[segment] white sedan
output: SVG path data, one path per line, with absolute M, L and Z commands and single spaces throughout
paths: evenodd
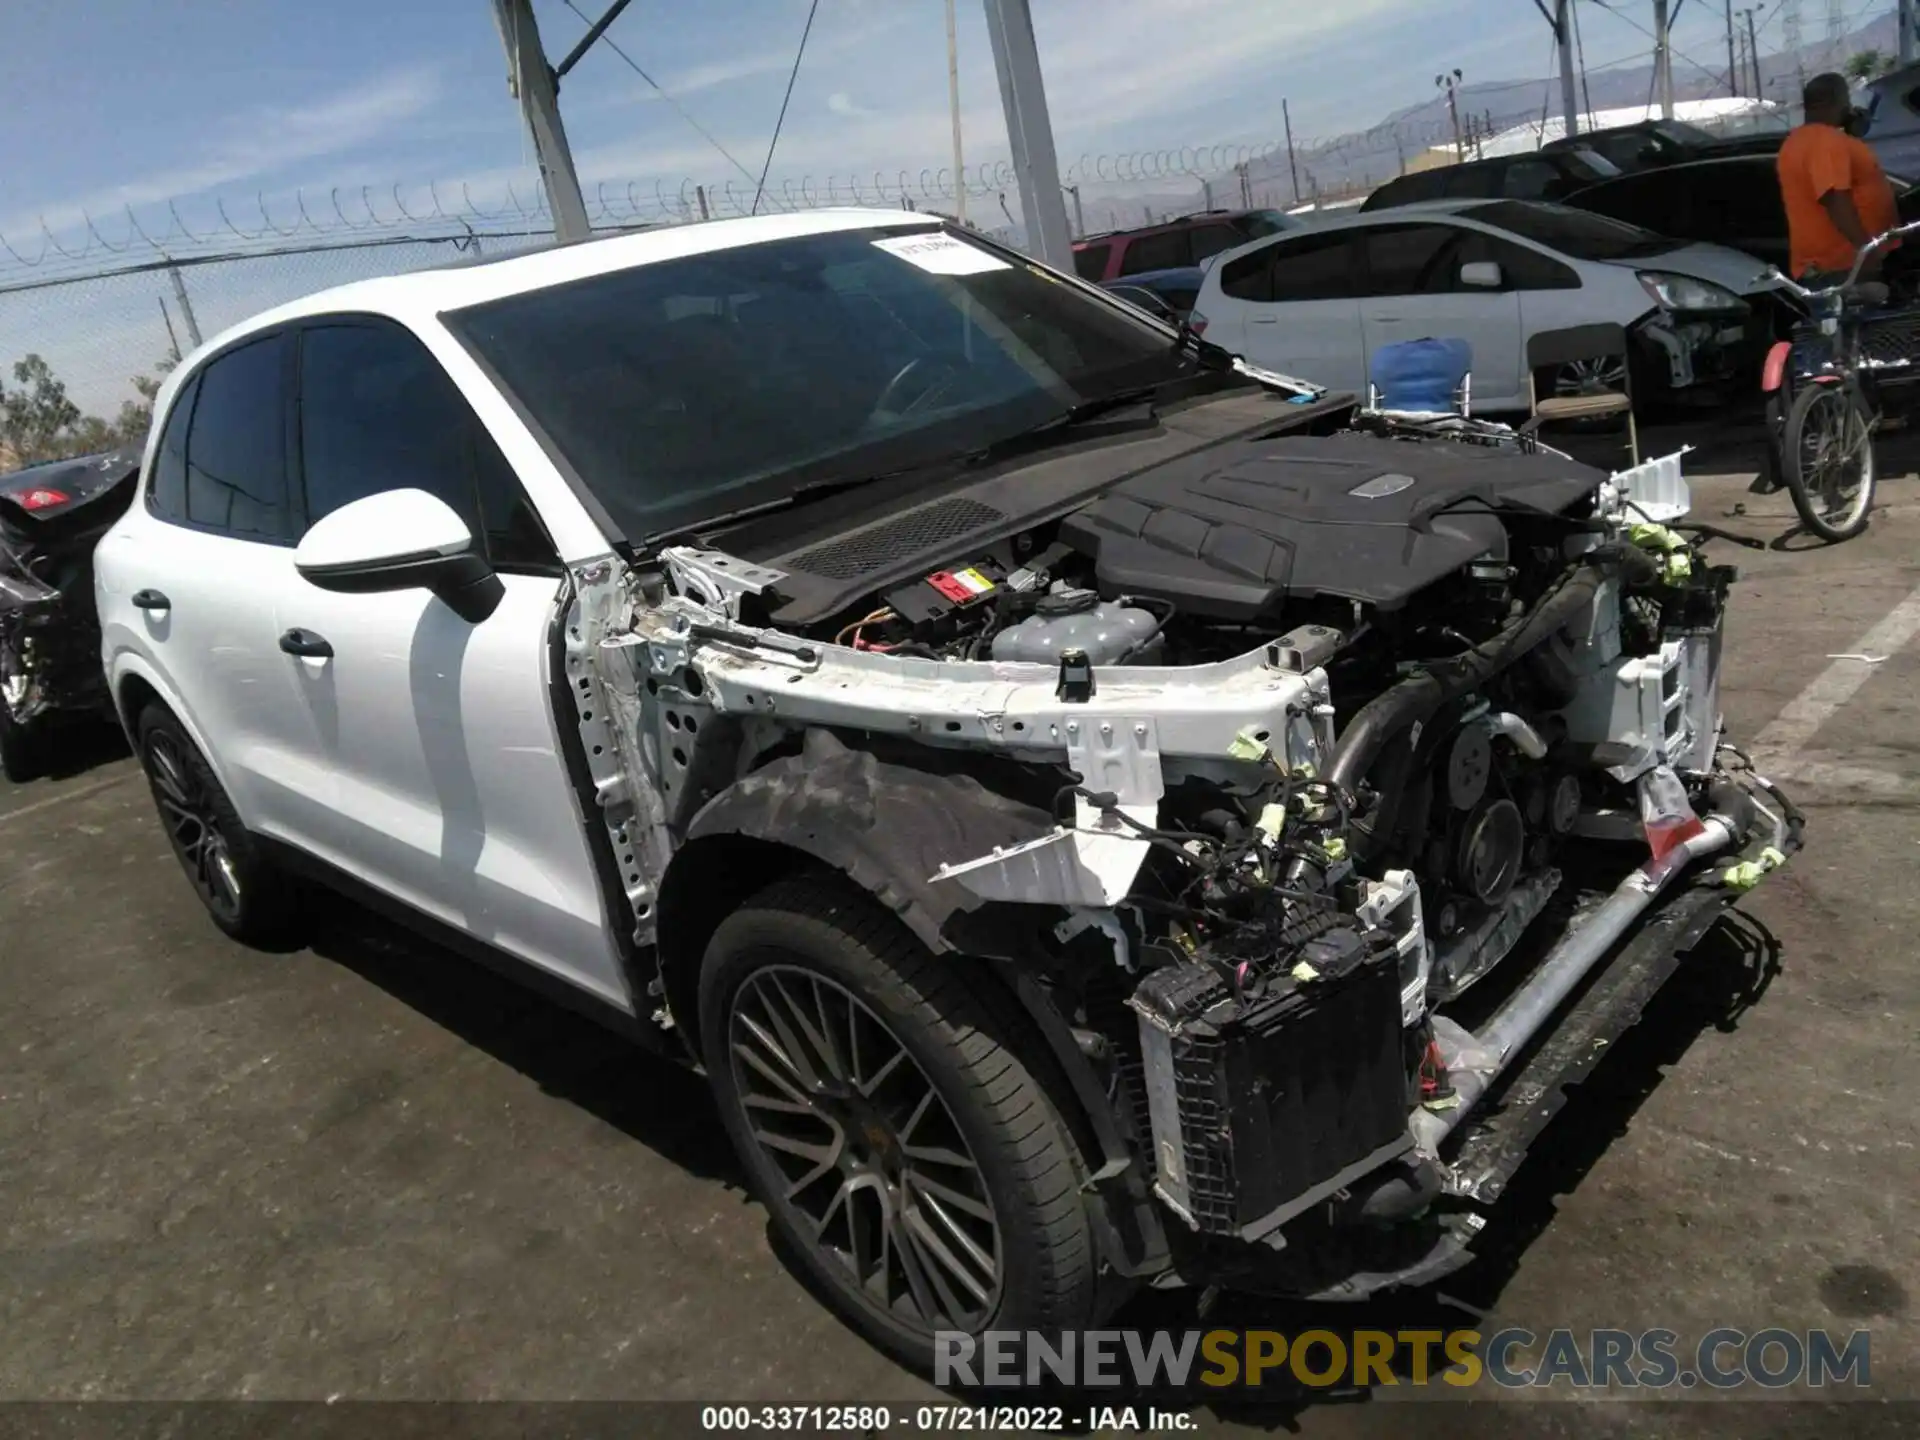
M 1385 345 L 1427 337 L 1464 339 L 1473 347 L 1472 394 L 1475 412 L 1523 411 L 1529 407 L 1527 341 L 1541 332 L 1616 322 L 1629 332 L 1636 384 L 1675 394 L 1735 376 L 1761 352 L 1770 319 L 1762 261 L 1726 247 L 1670 239 L 1610 218 L 1536 201 L 1444 201 L 1342 217 L 1226 252 L 1209 268 L 1190 322 L 1205 338 L 1256 363 L 1339 390 L 1365 394 L 1371 357 Z M 1563 390 L 1582 388 L 1596 378 L 1573 368 L 1541 379 Z

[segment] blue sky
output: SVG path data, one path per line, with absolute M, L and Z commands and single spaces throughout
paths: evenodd
M 504 84 L 504 59 L 486 0 L 8 0 L 0 32 L 0 131 L 8 161 L 0 175 L 0 234 L 173 199 L 347 185 L 467 181 L 480 194 L 525 177 L 526 143 Z M 1281 134 L 1280 97 L 1289 97 L 1299 134 L 1349 130 L 1429 94 L 1440 63 L 1487 81 L 1545 73 L 1549 32 L 1528 0 L 1038 0 L 1034 6 L 1062 157 L 1086 151 L 1265 141 Z M 823 0 L 774 169 L 777 176 L 938 166 L 948 155 L 943 11 L 939 0 Z M 752 171 L 761 164 L 808 0 L 635 0 L 610 33 Z M 589 179 L 719 178 L 738 173 L 604 48 L 585 59 L 564 86 L 564 109 L 583 175 Z M 1004 132 L 979 0 L 959 0 L 962 92 L 970 162 L 1004 155 Z M 1590 64 L 1647 49 L 1645 36 L 1588 1 L 1583 22 Z M 1711 63 L 1725 55 L 1716 5 L 1692 0 L 1679 28 L 1680 47 Z M 535 0 L 550 54 L 562 54 L 586 27 L 563 0 Z M 1622 14 L 1647 24 L 1651 5 L 1618 0 Z M 604 0 L 576 0 L 593 15 Z
M 468 195 L 484 207 L 537 188 L 488 0 L 0 0 L 0 235 L 31 254 L 46 227 L 67 238 L 91 215 L 109 237 L 126 235 L 125 207 L 164 231 L 170 201 L 196 225 L 224 202 L 237 214 L 293 216 L 292 197 L 367 186 Z M 1037 29 L 1062 165 L 1087 152 L 1271 143 L 1281 137 L 1283 96 L 1301 138 L 1355 129 L 1432 95 L 1435 70 L 1460 66 L 1470 82 L 1533 78 L 1550 71 L 1550 32 L 1529 0 L 1035 0 Z M 772 172 L 775 182 L 940 168 L 951 156 L 942 0 L 822 0 Z M 634 0 L 609 33 L 753 174 L 761 167 L 809 0 Z M 683 180 L 744 185 L 740 173 L 604 45 L 567 77 L 561 102 L 583 180 L 676 192 Z M 101 285 L 0 300 L 0 365 L 31 348 L 49 355 L 84 405 L 109 411 L 127 391 L 126 371 L 165 349 L 157 282 L 138 292 Z M 957 0 L 963 123 L 969 167 L 1005 158 L 1005 131 L 980 0 Z M 258 282 L 209 270 L 192 276 L 204 332 L 346 274 L 293 271 Z M 1581 0 L 1586 58 L 1594 66 L 1647 54 L 1647 0 L 1616 0 L 1620 15 Z M 1724 63 L 1724 40 L 1714 0 L 1685 0 L 1676 48 L 1709 64 Z M 559 58 L 587 27 L 565 0 L 534 0 L 549 55 Z M 0 282 L 26 273 L 0 250 Z M 574 0 L 592 17 L 607 0 Z

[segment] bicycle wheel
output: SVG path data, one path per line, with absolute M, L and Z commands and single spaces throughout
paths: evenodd
M 1805 529 L 1832 543 L 1850 538 L 1867 528 L 1875 480 L 1873 425 L 1855 391 L 1843 384 L 1814 384 L 1801 389 L 1788 412 L 1781 448 L 1784 476 Z

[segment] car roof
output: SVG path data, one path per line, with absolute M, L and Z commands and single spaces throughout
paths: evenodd
M 1073 247 L 1078 250 L 1095 243 L 1104 243 L 1120 238 L 1125 238 L 1190 227 L 1210 220 L 1233 219 L 1257 214 L 1280 213 L 1272 207 L 1253 206 L 1191 212 L 1149 225 L 1126 227 L 1083 235 L 1074 240 Z
M 255 331 L 309 316 L 349 312 L 378 314 L 414 324 L 445 312 L 643 265 L 786 239 L 874 228 L 914 228 L 942 222 L 924 213 L 894 209 L 834 208 L 716 220 L 654 228 L 565 244 L 553 244 L 396 275 L 357 281 L 311 294 L 260 313 L 210 338 L 195 354 L 218 348 Z M 192 355 L 180 368 L 193 368 Z

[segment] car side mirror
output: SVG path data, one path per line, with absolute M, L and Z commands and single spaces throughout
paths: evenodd
M 418 489 L 395 489 L 363 497 L 324 516 L 307 531 L 294 552 L 295 570 L 313 586 L 337 593 L 358 594 L 423 589 L 430 591 L 464 620 L 477 625 L 489 617 L 504 597 L 504 587 L 464 521 L 444 500 Z
M 1459 272 L 1460 283 L 1465 287 L 1476 288 L 1497 289 L 1503 285 L 1503 276 L 1500 266 L 1496 262 L 1483 261 L 1463 263 Z

